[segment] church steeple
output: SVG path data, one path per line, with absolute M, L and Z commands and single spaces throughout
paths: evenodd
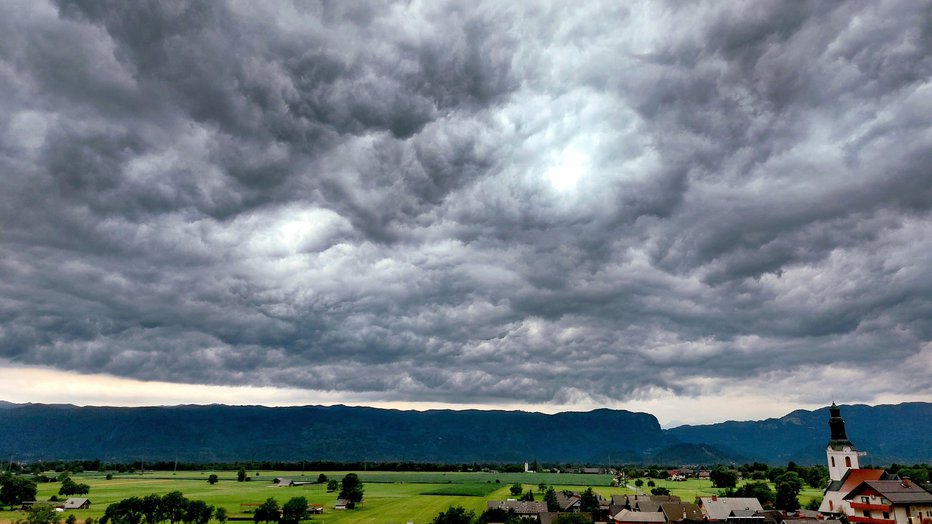
M 856 448 L 847 438 L 844 421 L 841 416 L 839 407 L 833 402 L 829 409 L 830 414 L 829 425 L 831 432 L 831 437 L 826 448 L 830 479 L 834 481 L 841 480 L 849 469 L 859 469 L 858 458 L 859 454 Z
M 835 443 L 842 444 L 850 444 L 846 435 L 845 424 L 840 414 L 840 408 L 833 402 L 829 409 L 830 413 L 829 425 L 831 432 L 831 438 L 830 445 Z

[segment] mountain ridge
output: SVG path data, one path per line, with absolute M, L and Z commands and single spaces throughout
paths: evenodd
M 596 464 L 617 463 L 720 463 L 758 461 L 781 465 L 791 460 L 803 464 L 823 463 L 828 432 L 828 408 L 793 411 L 781 417 L 753 421 L 733 421 L 662 429 L 653 414 L 604 408 L 588 411 L 569 411 L 550 414 L 515 410 L 405 410 L 343 405 L 270 407 L 258 405 L 193 404 L 137 407 L 81 406 L 66 404 L 17 404 L 0 401 L 0 455 L 14 454 L 22 460 L 99 458 L 106 461 L 179 459 L 194 462 L 228 462 L 240 460 L 302 460 L 446 462 L 521 462 L 531 460 Z M 898 404 L 841 406 L 851 439 L 877 463 L 932 461 L 932 403 L 913 402 Z

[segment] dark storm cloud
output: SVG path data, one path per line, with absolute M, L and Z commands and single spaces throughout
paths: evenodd
M 932 202 L 932 11 L 916 2 L 703 4 L 554 6 L 458 3 L 313 3 L 260 5 L 232 2 L 61 2 L 3 5 L 0 47 L 0 193 L 0 357 L 23 363 L 173 382 L 274 385 L 360 393 L 374 400 L 425 400 L 443 402 L 617 402 L 667 391 L 687 395 L 715 392 L 729 383 L 813 384 L 784 395 L 824 394 L 856 377 L 864 386 L 848 400 L 869 400 L 896 387 L 917 394 L 929 393 L 931 280 L 927 266 Z

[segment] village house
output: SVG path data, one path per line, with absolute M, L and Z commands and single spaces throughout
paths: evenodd
M 580 512 L 581 496 L 577 493 L 569 493 L 558 491 L 556 494 L 556 498 L 560 512 Z
M 700 522 L 704 520 L 704 516 L 697 504 L 680 502 L 660 502 L 660 509 L 664 516 L 667 523 L 689 523 Z
M 615 524 L 644 524 L 657 523 L 674 524 L 703 522 L 704 517 L 698 505 L 690 503 L 682 503 L 678 497 L 665 495 L 660 496 L 646 495 L 613 495 L 609 510 L 609 514 Z
M 709 497 L 699 497 L 701 511 L 708 521 L 726 522 L 730 518 L 735 519 L 748 518 L 745 512 L 751 512 L 764 511 L 758 499 L 751 497 L 719 497 L 714 495 Z M 752 520 L 748 520 L 745 522 L 752 522 Z
M 61 509 L 68 510 L 80 510 L 89 509 L 91 503 L 88 498 L 67 498 L 63 505 Z
M 849 512 L 847 516 L 849 522 L 859 524 L 932 524 L 932 493 L 907 478 L 899 480 L 886 480 L 864 481 L 848 493 L 844 498 L 848 505 Z
M 513 513 L 520 517 L 535 518 L 540 514 L 547 512 L 547 505 L 545 502 L 527 501 L 521 501 L 509 499 L 507 500 L 494 501 L 494 500 L 487 501 L 487 509 L 490 510 L 500 509 L 510 513 Z
M 663 513 L 659 511 L 648 512 L 642 511 L 634 511 L 627 509 L 622 509 L 616 514 L 611 516 L 615 524 L 664 524 L 666 519 Z

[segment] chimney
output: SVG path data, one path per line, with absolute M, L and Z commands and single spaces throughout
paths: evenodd
M 903 478 L 902 476 L 902 486 L 906 488 L 910 488 L 911 486 L 911 481 L 909 477 L 908 476 L 904 476 Z
M 711 500 L 713 501 L 717 501 L 717 497 L 716 495 L 712 495 Z

